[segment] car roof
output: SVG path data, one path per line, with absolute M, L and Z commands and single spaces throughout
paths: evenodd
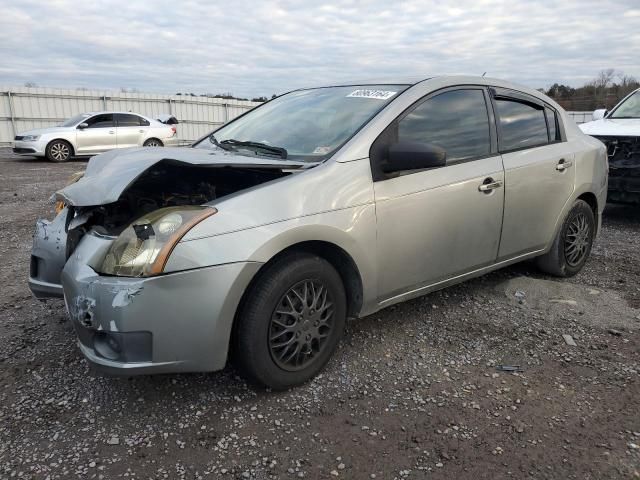
M 481 76 L 459 75 L 443 75 L 439 76 L 416 76 L 394 77 L 365 79 L 342 81 L 302 88 L 295 90 L 304 90 L 316 88 L 322 88 L 346 86 L 385 85 L 404 85 L 412 87 L 420 83 L 425 83 L 425 85 L 437 85 L 441 88 L 448 85 L 452 86 L 461 85 L 475 85 L 499 87 L 519 91 L 533 96 L 558 106 L 553 100 L 539 91 L 529 87 L 508 81 L 495 78 Z
M 80 114 L 83 115 L 87 115 L 89 116 L 101 114 L 130 114 L 140 116 L 145 118 L 149 118 L 144 115 L 135 112 L 127 111 L 95 111 L 91 112 L 87 112 Z
M 324 86 L 339 86 L 362 85 L 414 85 L 422 81 L 427 80 L 434 77 L 422 76 L 388 76 L 390 77 L 356 78 L 349 79 L 342 81 L 332 83 L 334 84 Z
M 468 84 L 499 87 L 511 89 L 532 95 L 547 100 L 547 96 L 542 94 L 538 91 L 529 87 L 511 82 L 495 78 L 481 76 L 459 75 L 441 75 L 439 76 L 413 76 L 359 79 L 335 82 L 327 84 L 308 87 L 309 89 L 316 88 L 328 87 L 370 85 L 404 85 L 411 87 L 423 82 L 441 85 L 451 84 L 451 86 Z M 302 91 L 308 88 L 301 88 Z

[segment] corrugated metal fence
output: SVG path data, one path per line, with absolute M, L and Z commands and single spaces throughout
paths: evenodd
M 131 111 L 153 118 L 159 114 L 168 113 L 173 115 L 181 122 L 177 127 L 179 139 L 186 143 L 194 140 L 259 104 L 254 102 L 182 95 L 164 95 L 137 93 L 128 93 L 87 90 L 17 87 L 7 88 L 0 87 L 0 145 L 10 145 L 14 137 L 17 133 L 36 128 L 54 126 L 76 114 L 95 111 Z
M 589 111 L 567 111 L 568 116 L 573 119 L 576 124 L 579 124 L 591 121 L 593 112 Z
M 18 87 L 12 88 L 0 88 L 0 146 L 11 144 L 14 136 L 18 133 L 37 128 L 53 126 L 76 114 L 94 111 L 130 111 L 154 118 L 159 114 L 168 113 L 177 117 L 180 123 L 177 127 L 179 139 L 185 143 L 192 141 L 259 104 L 254 102 L 182 95 L 165 95 L 84 90 Z M 592 112 L 566 112 L 578 124 L 590 121 Z

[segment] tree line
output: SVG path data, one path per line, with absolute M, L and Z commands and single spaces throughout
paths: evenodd
M 591 111 L 601 108 L 612 109 L 620 100 L 633 91 L 640 88 L 640 82 L 634 77 L 612 69 L 606 69 L 599 72 L 595 78 L 581 87 L 575 88 L 561 84 L 555 83 L 548 89 L 539 90 L 551 97 L 567 111 Z
M 599 108 L 612 109 L 620 100 L 633 91 L 640 88 L 640 82 L 634 77 L 612 69 L 604 69 L 599 72 L 595 78 L 580 87 L 576 88 L 562 84 L 555 83 L 547 89 L 542 88 L 538 89 L 552 98 L 566 110 L 571 111 L 592 111 Z M 249 98 L 237 97 L 230 93 L 215 94 L 211 93 L 199 94 L 178 92 L 176 95 L 240 100 L 247 101 Z M 254 102 L 264 102 L 269 99 L 265 96 L 250 98 Z M 129 89 L 122 87 L 120 92 L 135 93 L 139 92 L 136 88 Z M 37 87 L 35 82 L 26 82 L 25 87 Z M 86 88 L 78 88 L 78 90 L 86 90 Z M 276 98 L 275 94 L 270 98 Z

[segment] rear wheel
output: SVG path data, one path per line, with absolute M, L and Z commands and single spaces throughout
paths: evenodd
M 346 297 L 343 284 L 339 275 L 332 265 L 320 257 L 308 254 L 292 254 L 279 259 L 262 273 L 257 282 L 247 293 L 239 315 L 235 336 L 234 354 L 236 362 L 245 375 L 258 384 L 280 390 L 301 384 L 315 376 L 326 364 L 335 350 L 343 333 L 346 319 Z
M 146 140 L 143 145 L 143 146 L 148 147 L 163 147 L 163 145 L 161 141 L 157 139 L 153 138 Z
M 584 200 L 577 200 L 572 207 L 555 239 L 550 251 L 536 260 L 540 269 L 547 273 L 561 277 L 569 277 L 578 273 L 583 267 L 587 260 L 590 253 L 595 234 L 596 226 L 594 214 L 590 206 Z
M 67 142 L 63 140 L 54 140 L 47 145 L 46 150 L 46 156 L 49 161 L 56 162 L 64 162 L 68 160 L 72 154 L 72 149 L 71 145 Z

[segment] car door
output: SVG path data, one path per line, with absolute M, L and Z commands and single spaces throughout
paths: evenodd
M 574 156 L 567 142 L 563 141 L 564 133 L 556 111 L 534 97 L 510 90 L 492 89 L 492 99 L 497 119 L 499 143 L 505 170 L 505 202 L 502 235 L 499 253 L 499 261 L 540 250 L 547 246 L 553 237 L 560 213 L 573 192 L 575 180 Z
M 145 137 L 149 122 L 135 114 L 120 113 L 115 114 L 117 143 L 118 148 L 124 148 L 141 146 Z
M 442 90 L 428 96 L 412 106 L 389 126 L 372 145 L 371 156 L 377 219 L 377 256 L 379 268 L 379 297 L 383 305 L 412 293 L 418 293 L 434 285 L 493 263 L 497 257 L 502 219 L 503 199 L 503 166 L 497 147 L 496 133 L 488 93 L 484 88 L 471 86 Z M 407 171 L 391 177 L 382 174 L 379 167 L 389 146 L 397 142 L 418 142 L 439 146 L 447 151 L 446 166 L 420 171 Z
M 86 127 L 78 126 L 76 138 L 77 144 L 77 154 L 88 155 L 96 154 L 116 148 L 117 143 L 113 114 L 108 114 L 98 114 L 85 120 L 81 125 L 86 124 Z

